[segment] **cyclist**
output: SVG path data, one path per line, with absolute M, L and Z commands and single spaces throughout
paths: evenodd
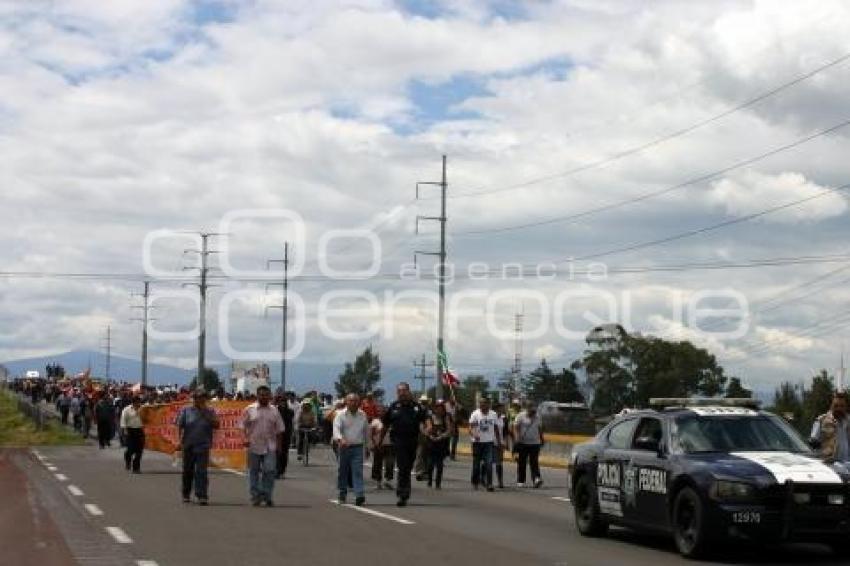
M 309 436 L 316 427 L 317 422 L 316 415 L 313 409 L 313 404 L 309 398 L 305 398 L 302 402 L 300 411 L 297 420 L 298 435 L 297 444 L 297 459 L 301 461 L 304 453 L 304 444 L 305 438 L 309 443 Z

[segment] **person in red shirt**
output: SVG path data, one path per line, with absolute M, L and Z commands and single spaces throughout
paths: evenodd
M 367 416 L 369 422 L 378 417 L 379 410 L 379 406 L 375 400 L 374 396 L 371 392 L 366 394 L 365 398 L 362 400 L 360 408 Z

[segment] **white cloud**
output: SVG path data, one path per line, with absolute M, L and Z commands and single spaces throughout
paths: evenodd
M 807 180 L 801 173 L 785 172 L 773 175 L 747 170 L 714 183 L 708 200 L 723 208 L 728 215 L 743 216 L 759 212 L 770 205 L 777 206 L 806 199 L 813 199 L 801 204 L 764 217 L 765 222 L 790 223 L 813 222 L 844 214 L 847 208 L 846 198 L 839 192 L 829 192 L 834 188 L 822 186 Z

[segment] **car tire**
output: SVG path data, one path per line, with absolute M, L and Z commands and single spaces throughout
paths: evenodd
M 608 525 L 602 518 L 597 499 L 595 486 L 588 475 L 586 474 L 580 476 L 576 484 L 573 495 L 573 503 L 575 515 L 575 519 L 578 530 L 583 536 L 596 537 L 603 536 L 607 533 Z
M 709 545 L 705 520 L 704 504 L 696 491 L 689 487 L 684 487 L 675 496 L 672 514 L 672 524 L 675 543 L 678 550 L 681 555 L 688 558 L 703 558 Z

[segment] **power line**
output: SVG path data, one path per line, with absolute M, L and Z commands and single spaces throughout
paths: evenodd
M 740 260 L 736 262 L 694 262 L 640 266 L 605 267 L 605 275 L 622 275 L 662 272 L 685 272 L 711 270 L 742 269 L 761 267 L 775 267 L 793 265 L 816 265 L 850 261 L 850 254 L 829 254 L 817 256 L 795 256 Z M 11 279 L 32 279 L 79 280 L 83 281 L 92 280 L 140 281 L 147 279 L 159 282 L 179 283 L 192 281 L 196 277 L 152 278 L 146 273 L 73 272 L 0 271 L 0 278 Z M 358 279 L 334 279 L 321 274 L 310 274 L 288 278 L 292 281 L 327 282 L 339 282 L 349 283 L 354 280 L 367 281 L 372 280 L 411 281 L 410 277 L 403 277 L 399 273 L 386 272 L 370 277 L 365 277 Z M 207 280 L 225 282 L 248 283 L 263 283 L 270 282 L 270 278 L 228 276 L 224 275 L 209 275 Z M 598 275 L 598 271 L 586 269 L 555 269 L 540 275 L 573 277 L 591 275 Z M 537 276 L 537 271 L 524 265 L 524 270 L 513 274 L 516 278 Z M 456 273 L 455 279 L 471 279 L 468 274 Z M 497 269 L 491 269 L 483 273 L 487 275 L 495 275 L 502 272 Z M 422 276 L 420 280 L 434 280 L 433 276 Z
M 569 258 L 560 261 L 582 261 L 599 258 L 656 246 L 710 232 L 752 220 L 791 208 L 819 198 L 845 190 L 850 187 L 850 183 L 835 188 L 827 189 L 814 195 L 776 206 L 767 208 L 757 212 L 733 219 L 660 238 L 642 242 L 574 258 Z
M 475 189 L 468 192 L 455 194 L 450 198 L 468 198 L 514 190 L 557 179 L 574 175 L 578 173 L 598 168 L 626 157 L 640 153 L 646 150 L 687 134 L 751 106 L 755 105 L 824 71 L 847 61 L 850 57 L 849 52 L 806 73 L 797 76 L 790 80 L 720 112 L 683 128 L 669 133 L 595 161 L 587 163 L 563 172 L 539 177 L 523 182 L 494 189 Z
M 814 133 L 756 156 L 735 163 L 731 165 L 662 189 L 641 194 L 635 197 L 589 209 L 578 213 L 514 225 L 463 231 L 453 233 L 453 237 L 482 235 L 519 230 L 559 223 L 572 223 L 578 220 L 597 214 L 621 208 L 648 200 L 719 177 L 731 171 L 747 166 L 804 144 L 812 140 L 834 132 L 850 125 L 850 118 L 828 128 Z

